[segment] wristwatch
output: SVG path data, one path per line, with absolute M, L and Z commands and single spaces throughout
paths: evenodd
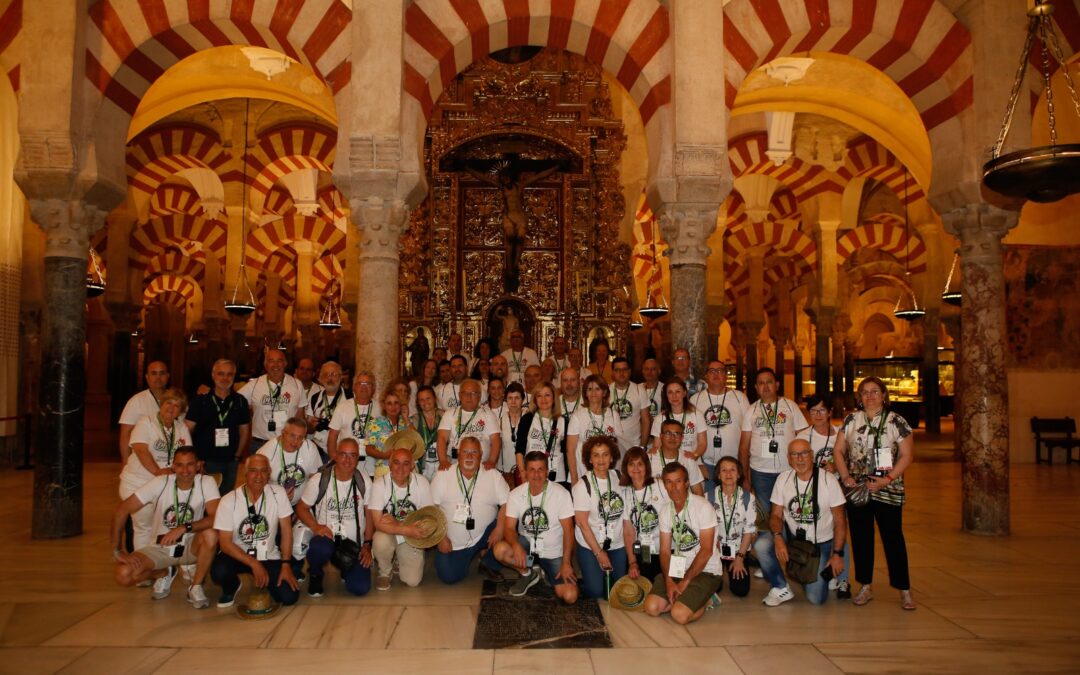
M 193 530 L 193 524 L 189 522 L 185 524 L 185 531 L 190 534 Z
M 842 557 L 844 553 L 844 549 L 842 548 L 834 548 L 832 551 L 832 555 L 836 555 Z

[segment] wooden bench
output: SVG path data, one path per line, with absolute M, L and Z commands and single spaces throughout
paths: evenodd
M 1043 463 L 1043 447 L 1046 451 L 1046 461 L 1049 465 L 1053 463 L 1053 451 L 1058 448 L 1065 449 L 1067 464 L 1071 464 L 1074 460 L 1073 455 L 1074 451 L 1080 453 L 1080 439 L 1073 437 L 1077 430 L 1075 421 L 1072 417 L 1058 418 L 1044 418 L 1032 417 L 1030 422 L 1032 431 L 1035 437 L 1036 463 Z M 1080 455 L 1076 461 L 1080 464 Z

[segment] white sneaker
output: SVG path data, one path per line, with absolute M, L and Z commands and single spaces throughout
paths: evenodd
M 196 569 L 196 565 L 192 564 L 187 564 L 185 565 L 181 565 L 180 568 L 184 578 L 185 582 L 191 585 L 194 578 L 195 573 Z
M 168 567 L 165 575 L 157 579 L 153 584 L 152 598 L 156 600 L 160 600 L 168 597 L 170 593 L 172 584 L 177 575 L 177 571 L 176 567 Z
M 191 604 L 195 609 L 203 609 L 209 607 L 209 601 L 203 589 L 202 585 L 191 585 L 188 590 L 187 595 L 187 602 Z
M 764 579 L 764 574 L 760 568 L 757 568 L 753 573 L 754 578 L 760 579 Z
M 775 607 L 788 601 L 794 599 L 794 595 L 789 586 L 781 588 L 772 588 L 762 601 L 766 606 Z
M 834 578 L 830 579 L 828 583 L 828 590 L 833 591 L 837 590 L 838 586 L 838 580 L 835 576 Z

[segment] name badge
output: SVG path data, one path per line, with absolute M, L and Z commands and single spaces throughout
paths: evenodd
M 877 469 L 885 471 L 891 470 L 893 466 L 892 452 L 891 447 L 877 447 L 875 450 L 875 462 Z
M 287 412 L 283 410 L 279 411 L 275 411 L 272 416 L 272 419 L 278 429 L 284 429 L 284 425 L 288 418 Z
M 464 525 L 469 517 L 470 513 L 468 504 L 460 503 L 455 506 L 453 521 L 455 523 Z
M 685 576 L 687 568 L 688 562 L 685 556 L 673 554 L 670 558 L 668 575 L 673 578 L 681 578 Z
M 259 561 L 266 561 L 268 558 L 268 540 L 265 539 L 255 542 L 256 559 Z
M 395 540 L 397 545 L 401 545 L 401 544 L 405 543 L 406 539 L 403 535 L 395 535 Z
M 229 429 L 225 428 L 215 428 L 215 447 L 229 447 L 230 443 L 230 438 Z
M 640 542 L 643 547 L 648 547 L 653 550 L 657 550 L 657 541 L 655 532 L 651 532 L 647 534 L 642 534 L 640 537 Z

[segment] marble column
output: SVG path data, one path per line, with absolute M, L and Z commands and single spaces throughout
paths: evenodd
M 784 383 L 786 376 L 786 359 L 785 355 L 787 343 L 790 339 L 790 333 L 783 330 L 777 330 L 773 341 L 776 353 L 775 364 L 775 370 L 778 383 L 778 392 L 781 396 L 785 394 L 785 388 Z
M 937 308 L 927 307 L 925 316 L 922 321 L 923 335 L 922 362 L 920 375 L 922 384 L 924 406 L 924 428 L 929 433 L 940 433 L 941 427 L 940 422 L 941 412 L 939 382 L 938 336 L 939 312 Z
M 830 358 L 831 354 L 830 343 L 835 315 L 835 308 L 817 308 L 815 319 L 815 394 L 828 394 L 830 382 Z
M 960 381 L 965 390 L 959 415 L 960 425 L 956 433 L 962 444 L 962 524 L 965 531 L 989 535 L 1007 535 L 1010 529 L 1008 380 L 1005 367 L 1007 350 L 1002 238 L 1017 221 L 1018 214 L 980 203 L 950 211 L 942 216 L 947 230 L 960 239 L 963 304 L 961 308 L 962 354 L 960 366 Z
M 31 536 L 35 538 L 53 538 L 79 535 L 82 531 L 82 478 L 86 363 L 85 359 L 86 325 L 85 309 L 86 297 L 85 276 L 90 234 L 103 224 L 104 215 L 91 206 L 62 199 L 31 200 L 33 218 L 45 232 L 44 283 L 41 340 L 42 361 Z
M 833 326 L 831 370 L 832 380 L 831 393 L 833 397 L 833 404 L 834 412 L 842 412 L 844 403 L 843 398 L 844 386 L 843 381 L 844 371 L 843 366 L 845 362 L 844 347 L 847 334 L 852 327 L 852 323 L 849 314 L 841 313 L 836 316 Z
M 671 303 L 671 319 L 673 348 L 686 348 L 691 356 L 691 372 L 698 377 L 703 376 L 708 350 L 706 332 L 706 260 L 710 252 L 705 242 L 715 228 L 719 203 L 673 203 L 662 206 L 659 217 L 662 233 L 669 246 L 665 253 L 670 258 Z
M 356 372 L 367 371 L 374 374 L 379 389 L 399 374 L 399 340 L 398 319 L 399 313 L 398 282 L 399 258 L 398 243 L 407 221 L 407 211 L 404 202 L 373 196 L 350 200 L 354 224 L 360 233 L 359 250 L 359 286 L 357 312 L 354 321 L 356 352 L 355 358 Z
M 793 347 L 794 386 L 791 398 L 799 402 L 803 397 L 803 353 L 804 345 L 797 340 Z

